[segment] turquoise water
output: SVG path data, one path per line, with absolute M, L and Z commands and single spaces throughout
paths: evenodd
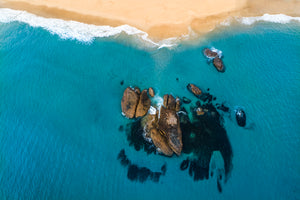
M 161 48 L 145 50 L 113 38 L 99 38 L 88 44 L 73 40 L 64 40 L 41 28 L 35 28 L 23 23 L 14 22 L 0 25 L 0 199 L 172 199 L 299 199 L 300 195 L 300 108 L 300 23 L 281 24 L 261 22 L 251 26 L 238 25 L 230 27 L 221 27 L 194 45 L 182 44 L 174 49 Z M 224 102 L 232 109 L 238 106 L 244 108 L 247 115 L 247 128 L 240 128 L 231 115 L 224 113 L 224 125 L 233 151 L 232 170 L 222 192 L 218 192 L 215 181 L 210 179 L 196 182 L 184 171 L 178 169 L 185 156 L 169 158 L 135 150 L 126 139 L 126 134 L 118 130 L 120 125 L 124 126 L 130 121 L 121 115 L 120 103 L 124 89 L 131 84 L 144 88 L 153 87 L 161 95 L 168 93 L 195 99 L 186 89 L 186 85 L 192 82 L 205 89 L 209 88 L 218 103 Z M 159 171 L 164 163 L 167 167 L 166 175 L 160 178 L 158 183 L 147 181 L 143 183 L 131 181 L 127 178 L 127 171 L 117 159 L 120 149 L 124 149 L 131 161 L 141 166 L 146 166 L 153 171 Z M 210 65 L 202 54 L 203 47 L 213 47 L 222 50 L 226 67 L 225 73 L 219 73 Z M 124 85 L 119 84 L 124 79 Z

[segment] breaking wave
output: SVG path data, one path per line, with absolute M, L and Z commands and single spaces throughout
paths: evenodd
M 101 38 L 117 36 L 123 33 L 129 36 L 132 36 L 132 39 L 140 41 L 143 41 L 145 46 L 156 48 L 173 48 L 177 46 L 181 41 L 185 41 L 191 38 L 194 33 L 190 29 L 190 33 L 188 35 L 184 35 L 180 37 L 175 37 L 166 39 L 156 42 L 150 39 L 147 33 L 136 28 L 128 25 L 122 25 L 117 27 L 105 26 L 101 26 L 89 24 L 85 24 L 80 22 L 72 21 L 68 21 L 60 19 L 50 18 L 46 18 L 34 15 L 25 11 L 15 10 L 10 9 L 6 8 L 0 8 L 0 23 L 22 22 L 28 24 L 33 27 L 40 27 L 50 32 L 50 33 L 58 35 L 60 38 L 65 39 L 77 40 L 82 42 L 91 43 L 96 38 Z M 276 23 L 281 23 L 285 24 L 293 21 L 300 22 L 300 17 L 293 17 L 282 14 L 271 15 L 266 13 L 265 15 L 258 17 L 253 17 L 233 18 L 238 22 L 246 25 L 250 25 L 260 21 L 264 21 Z M 230 25 L 232 20 L 233 19 L 229 19 L 225 21 L 220 25 Z

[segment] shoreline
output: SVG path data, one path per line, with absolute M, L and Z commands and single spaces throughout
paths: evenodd
M 97 38 L 110 38 L 114 40 L 121 41 L 141 49 L 156 49 L 165 48 L 172 49 L 176 47 L 180 44 L 192 45 L 197 45 L 212 33 L 214 32 L 214 29 L 207 33 L 199 34 L 192 32 L 186 35 L 181 35 L 181 36 L 155 40 L 149 36 L 149 34 L 135 27 L 126 24 L 114 27 L 106 25 L 97 25 L 55 18 L 47 18 L 35 15 L 26 11 L 19 10 L 15 10 L 8 8 L 0 8 L 0 23 L 6 23 L 17 22 L 24 23 L 32 27 L 38 27 L 44 29 L 44 30 L 65 40 L 76 40 L 85 43 L 91 43 Z M 296 22 L 297 24 L 300 23 L 300 17 L 292 17 L 287 15 L 281 14 L 269 15 L 271 14 L 265 14 L 261 16 L 251 17 L 229 18 L 218 25 L 216 29 L 224 27 L 235 26 L 239 24 L 243 26 L 250 26 L 259 22 L 268 22 L 278 24 L 283 24 Z
M 71 40 L 76 40 L 85 43 L 91 43 L 97 38 L 112 38 L 113 40 L 122 41 L 126 43 L 142 49 L 149 49 L 156 48 L 154 49 L 167 48 L 172 49 L 178 46 L 179 44 L 196 45 L 211 34 L 215 29 L 203 34 L 199 34 L 192 32 L 186 35 L 180 35 L 180 36 L 163 39 L 159 39 L 155 40 L 149 36 L 149 34 L 135 27 L 126 24 L 114 27 L 107 25 L 97 25 L 84 23 L 76 21 L 67 20 L 55 18 L 47 18 L 35 15 L 26 11 L 19 10 L 15 10 L 8 8 L 0 8 L 0 23 L 6 23 L 17 22 L 24 23 L 32 27 L 38 27 L 43 29 L 54 35 L 56 35 L 62 39 Z M 243 26 L 251 26 L 256 23 L 263 22 L 276 23 L 274 24 L 300 23 L 300 17 L 293 17 L 282 14 L 273 14 L 275 15 L 265 14 L 261 16 L 251 17 L 229 18 L 218 25 L 217 25 L 216 29 L 220 28 L 222 29 L 226 27 L 232 26 L 234 27 L 239 24 Z
M 158 1 L 152 1 L 139 5 L 137 0 L 124 0 L 118 5 L 108 5 L 108 2 L 115 3 L 116 0 L 107 1 L 102 7 L 97 7 L 95 2 L 86 5 L 81 0 L 76 0 L 75 6 L 68 7 L 66 3 L 59 3 L 52 0 L 33 0 L 31 4 L 29 0 L 0 0 L 0 8 L 9 8 L 17 10 L 24 10 L 30 13 L 47 18 L 53 18 L 76 21 L 88 24 L 116 27 L 127 24 L 149 34 L 149 38 L 154 41 L 159 41 L 170 38 L 177 37 L 175 38 L 183 37 L 190 34 L 191 32 L 197 35 L 202 35 L 207 33 L 214 29 L 218 25 L 231 17 L 247 17 L 260 16 L 266 13 L 273 14 L 285 14 L 296 17 L 300 16 L 300 1 L 273 0 L 271 4 L 269 0 L 255 0 L 250 2 L 246 0 L 241 1 L 231 0 L 225 2 L 222 0 L 218 0 L 219 6 L 212 5 L 208 0 L 201 2 L 202 8 L 193 9 L 194 4 L 199 6 L 196 1 L 192 0 L 184 7 L 185 2 L 181 0 L 177 0 L 172 3 L 168 1 L 159 4 L 160 7 L 165 9 L 165 12 L 159 12 L 159 8 L 147 9 L 144 6 L 157 5 Z M 142 11 L 128 12 L 139 8 L 140 5 Z M 86 6 L 80 10 L 80 3 Z M 131 6 L 124 6 L 124 4 L 130 2 Z M 94 6 L 91 12 L 86 12 Z M 135 2 L 135 6 L 131 5 Z

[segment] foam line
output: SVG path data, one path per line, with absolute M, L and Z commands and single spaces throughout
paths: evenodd
M 144 45 L 149 47 L 160 48 L 173 48 L 177 46 L 180 41 L 187 40 L 192 36 L 193 32 L 190 29 L 190 34 L 186 35 L 176 38 L 170 38 L 156 42 L 150 39 L 147 33 L 136 28 L 128 25 L 122 25 L 117 27 L 105 26 L 100 26 L 82 23 L 74 21 L 66 21 L 61 19 L 47 18 L 37 16 L 29 13 L 25 11 L 14 10 L 6 8 L 0 8 L 0 23 L 21 22 L 26 23 L 33 27 L 40 27 L 48 31 L 53 34 L 57 35 L 63 39 L 67 39 L 76 40 L 89 43 L 91 42 L 96 38 L 110 37 L 118 35 L 124 33 L 130 36 L 135 36 L 132 38 L 144 41 Z M 271 15 L 269 14 L 264 14 L 263 16 L 257 17 L 250 17 L 236 18 L 236 21 L 246 25 L 250 25 L 256 22 L 263 21 L 271 22 L 276 23 L 289 23 L 293 21 L 300 22 L 300 17 L 293 17 L 282 14 Z M 231 25 L 230 21 L 228 20 L 221 24 L 226 25 Z
M 171 38 L 161 41 L 157 43 L 148 38 L 148 34 L 134 27 L 127 25 L 122 25 L 117 27 L 92 25 L 74 21 L 67 21 L 60 19 L 48 18 L 40 17 L 25 11 L 14 10 L 6 8 L 0 8 L 0 23 L 8 23 L 17 21 L 22 22 L 28 24 L 33 27 L 40 27 L 48 31 L 53 34 L 57 35 L 63 39 L 69 39 L 76 40 L 84 42 L 91 42 L 97 37 L 109 37 L 118 35 L 122 33 L 125 33 L 130 36 L 135 36 L 147 43 L 145 44 L 154 47 L 161 48 L 165 47 L 170 48 L 176 45 L 176 40 L 179 38 Z
M 239 17 L 233 18 L 233 19 L 242 24 L 247 25 L 251 25 L 258 22 L 267 22 L 276 23 L 285 24 L 293 22 L 300 22 L 300 17 L 293 17 L 283 14 L 264 14 L 263 16 L 251 17 Z M 227 20 L 220 24 L 227 26 L 228 26 L 231 24 L 232 18 Z

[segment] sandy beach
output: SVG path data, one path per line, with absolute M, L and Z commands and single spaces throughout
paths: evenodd
M 213 0 L 163 0 L 153 0 L 149 1 L 133 0 L 39 0 L 0 0 L 0 7 L 5 8 L 10 8 L 20 10 L 25 10 L 31 13 L 46 17 L 57 18 L 68 20 L 73 20 L 90 24 L 117 26 L 127 24 L 149 33 L 150 37 L 154 39 L 163 39 L 171 37 L 176 37 L 187 34 L 192 31 L 199 34 L 206 33 L 211 30 L 217 25 L 229 17 L 255 16 L 259 16 L 266 13 L 273 14 L 283 13 L 292 16 L 300 16 L 300 0 Z

